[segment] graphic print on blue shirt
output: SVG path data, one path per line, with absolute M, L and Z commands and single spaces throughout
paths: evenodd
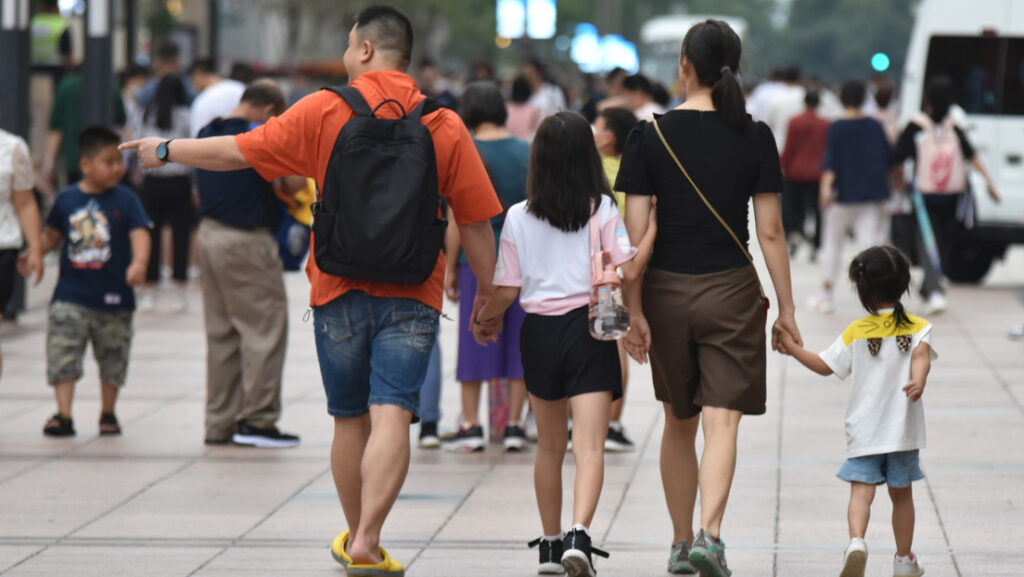
M 138 228 L 149 228 L 151 223 L 135 193 L 121 185 L 99 194 L 84 193 L 76 184 L 60 192 L 45 225 L 59 231 L 65 241 L 61 257 L 60 274 L 52 301 L 68 302 L 95 309 L 108 310 L 133 310 L 135 306 L 134 290 L 127 284 L 126 273 L 132 259 L 130 232 Z

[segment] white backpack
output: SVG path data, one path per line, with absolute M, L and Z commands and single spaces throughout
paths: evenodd
M 921 127 L 922 131 L 917 146 L 916 171 L 916 181 L 918 190 L 925 194 L 947 194 L 964 192 L 968 186 L 962 148 L 951 115 L 947 116 L 941 124 L 936 125 L 928 115 L 920 114 L 912 121 Z

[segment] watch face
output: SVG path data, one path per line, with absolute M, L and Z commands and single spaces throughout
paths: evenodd
M 156 153 L 157 157 L 161 160 L 166 162 L 168 154 L 167 147 L 167 142 L 162 142 L 157 146 Z

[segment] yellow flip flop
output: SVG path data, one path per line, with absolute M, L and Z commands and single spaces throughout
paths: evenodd
M 352 560 L 345 550 L 345 549 L 350 533 L 347 529 L 338 534 L 332 543 L 331 548 L 332 557 L 340 564 L 347 569 L 352 564 Z
M 389 553 L 384 549 L 380 547 L 380 551 L 383 558 L 382 562 L 374 565 L 351 564 L 346 567 L 346 572 L 349 577 L 376 577 L 380 576 L 393 577 L 404 577 L 405 574 L 403 565 L 391 557 Z

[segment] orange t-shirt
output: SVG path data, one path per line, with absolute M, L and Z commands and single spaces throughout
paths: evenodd
M 253 130 L 236 136 L 236 142 L 241 152 L 253 168 L 268 181 L 294 174 L 313 177 L 322 191 L 327 166 L 336 140 L 345 123 L 355 114 L 343 99 L 330 91 L 320 91 L 302 99 L 280 116 Z M 481 222 L 501 213 L 502 208 L 472 139 L 458 115 L 448 109 L 441 109 L 422 118 L 432 135 L 437 159 L 439 193 L 448 201 L 459 224 Z M 443 252 L 439 257 L 432 276 L 423 284 L 417 286 L 380 283 L 332 276 L 319 270 L 311 252 L 306 266 L 311 286 L 310 303 L 313 307 L 323 305 L 352 290 L 360 290 L 377 297 L 415 299 L 438 310 L 442 307 L 445 264 Z M 361 75 L 350 84 L 357 88 L 372 109 L 386 99 L 395 99 L 410 112 L 424 97 L 411 77 L 398 71 L 372 71 Z M 377 113 L 378 117 L 397 118 L 400 113 L 397 107 L 385 104 Z

